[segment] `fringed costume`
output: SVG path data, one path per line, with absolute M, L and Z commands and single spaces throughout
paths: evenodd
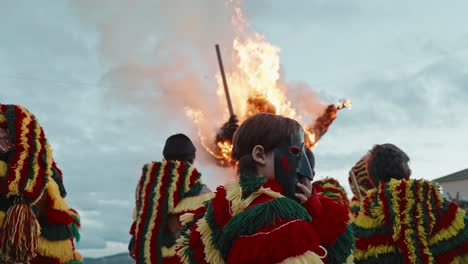
M 360 159 L 351 170 L 348 179 L 349 184 L 353 195 L 352 199 L 350 203 L 350 209 L 353 219 L 358 215 L 360 208 L 360 204 L 362 200 L 366 197 L 367 191 L 374 188 L 369 178 L 367 170 L 365 161 L 362 159 Z
M 21 106 L 0 104 L 0 128 L 6 131 L 13 147 L 7 152 L 3 153 L 0 162 L 0 262 L 28 262 L 32 264 L 39 264 L 82 263 L 82 258 L 79 253 L 75 251 L 74 240 L 79 238 L 78 229 L 80 225 L 80 219 L 78 213 L 69 207 L 64 199 L 66 195 L 61 172 L 52 158 L 52 150 L 45 137 L 44 131 L 34 116 L 27 110 Z
M 213 197 L 213 193 L 208 193 L 200 195 L 203 187 L 201 180 L 201 175 L 193 166 L 186 162 L 169 160 L 161 162 L 153 162 L 146 164 L 143 168 L 141 177 L 136 190 L 136 206 L 134 212 L 134 222 L 131 227 L 130 232 L 132 238 L 129 246 L 129 250 L 136 260 L 136 263 L 180 263 L 180 259 L 176 256 L 175 245 L 177 235 L 168 230 L 168 225 L 169 215 L 174 215 L 178 217 L 186 213 L 192 212 L 201 207 L 205 201 Z
M 327 177 L 327 178 L 316 181 L 313 182 L 313 186 L 316 191 L 321 194 L 330 198 L 347 207 L 351 206 L 350 205 L 350 202 L 347 196 L 347 194 L 345 190 L 336 179 L 331 178 Z
M 355 263 L 389 263 L 393 264 L 402 263 L 468 263 L 468 222 L 464 212 L 456 204 L 443 199 L 436 184 L 423 180 L 393 180 L 389 182 L 380 184 L 377 189 L 369 191 L 361 204 L 360 212 L 353 224 L 356 240 Z
M 196 216 L 187 220 L 178 243 L 178 254 L 184 263 L 291 263 L 351 263 L 354 240 L 352 233 L 348 230 L 349 211 L 347 207 L 340 204 L 329 198 L 315 192 L 304 205 L 284 196 L 282 192 L 282 188 L 276 180 L 267 180 L 262 177 L 241 175 L 239 183 L 218 187 L 214 198 L 206 203 L 205 212 L 201 217 Z

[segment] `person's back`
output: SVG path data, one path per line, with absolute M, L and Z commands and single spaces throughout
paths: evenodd
M 353 224 L 356 240 L 355 263 L 468 263 L 468 220 L 465 216 L 465 212 L 454 203 L 449 202 L 442 197 L 437 184 L 424 180 L 415 180 L 409 179 L 411 172 L 408 165 L 409 159 L 405 153 L 392 144 L 375 145 L 367 158 L 367 166 L 370 180 L 376 188 L 368 191 L 360 206 L 360 211 Z
M 82 257 L 75 249 L 75 242 L 79 237 L 80 218 L 76 211 L 68 207 L 65 200 L 66 192 L 63 182 L 62 173 L 53 159 L 52 150 L 46 138 L 42 128 L 35 116 L 22 106 L 14 105 L 0 104 L 0 263 L 29 263 L 33 264 L 54 263 L 82 263 Z
M 266 114 L 258 114 L 246 120 L 234 134 L 233 156 L 238 162 L 239 182 L 218 187 L 214 198 L 207 203 L 204 214 L 188 223 L 183 229 L 178 252 L 184 263 L 333 263 L 343 263 L 352 258 L 353 240 L 352 235 L 347 231 L 348 209 L 330 198 L 312 193 L 311 183 L 312 171 L 305 155 L 303 131 L 299 124 L 293 120 L 278 116 Z
M 196 150 L 189 138 L 182 134 L 177 134 L 168 138 L 163 151 L 164 161 L 158 162 L 151 162 L 144 165 L 136 191 L 136 204 L 133 217 L 134 221 L 130 230 L 132 237 L 129 247 L 130 255 L 139 263 L 181 263 L 175 253 L 175 242 L 178 237 L 181 224 L 178 220 L 180 216 L 193 211 L 202 206 L 203 202 L 211 198 L 213 194 L 206 191 L 206 187 L 201 183 L 201 175 L 193 165 Z

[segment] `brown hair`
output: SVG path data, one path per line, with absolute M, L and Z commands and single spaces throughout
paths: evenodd
M 257 173 L 255 162 L 251 154 L 253 149 L 256 145 L 261 145 L 267 153 L 273 150 L 277 146 L 282 143 L 288 143 L 294 132 L 302 128 L 298 122 L 292 119 L 278 115 L 276 115 L 265 113 L 260 113 L 252 116 L 243 122 L 236 132 L 233 139 L 233 147 L 232 156 L 234 159 L 239 161 L 238 166 L 238 173 Z
M 380 145 L 375 145 L 370 151 L 368 163 L 368 170 L 369 176 L 375 186 L 376 186 L 381 182 L 387 182 L 391 179 L 395 179 L 400 180 L 409 178 L 411 173 L 408 163 L 410 160 L 407 154 L 395 145 L 391 144 L 384 144 Z

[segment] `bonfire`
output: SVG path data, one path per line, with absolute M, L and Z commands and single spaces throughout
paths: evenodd
M 234 67 L 227 72 L 224 71 L 219 46 L 216 46 L 220 71 L 216 76 L 218 83 L 218 95 L 222 104 L 226 103 L 231 116 L 235 114 L 240 122 L 257 113 L 264 112 L 281 115 L 298 120 L 304 128 L 307 135 L 306 143 L 308 148 L 313 148 L 321 137 L 325 134 L 336 117 L 338 110 L 352 106 L 349 99 L 326 106 L 324 111 L 310 124 L 306 124 L 301 116 L 296 112 L 287 96 L 287 87 L 281 86 L 280 73 L 280 62 L 279 55 L 280 49 L 267 41 L 264 36 L 258 33 L 247 34 L 249 26 L 238 1 L 232 1 L 235 11 L 232 19 L 233 25 L 237 30 L 238 35 L 233 42 Z M 194 122 L 198 129 L 199 140 L 204 149 L 214 157 L 220 166 L 233 166 L 237 164 L 231 159 L 232 143 L 230 139 L 222 139 L 206 138 L 203 125 L 204 113 L 195 109 L 186 108 L 186 113 Z M 317 104 L 311 100 L 310 104 Z

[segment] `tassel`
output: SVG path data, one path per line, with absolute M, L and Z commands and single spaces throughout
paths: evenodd
M 31 208 L 28 204 L 18 203 L 9 208 L 6 215 L 0 235 L 0 256 L 1 254 L 6 261 L 26 262 L 36 256 L 37 252 L 38 241 L 40 234 L 40 226 Z

